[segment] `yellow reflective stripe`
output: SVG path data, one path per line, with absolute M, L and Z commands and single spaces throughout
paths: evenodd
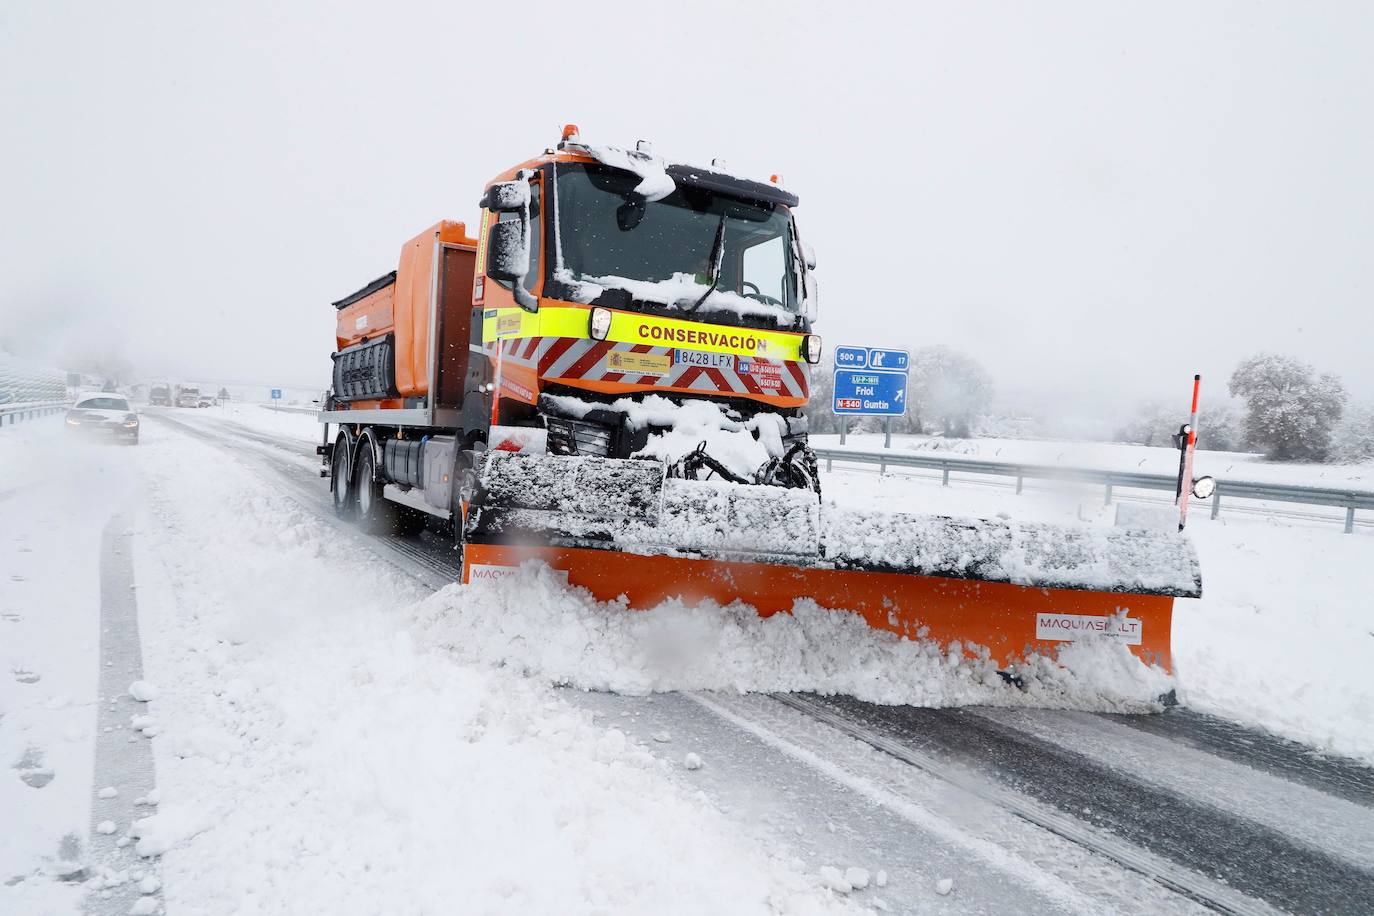
M 490 211 L 483 209 L 481 219 L 478 236 L 478 247 L 476 261 L 476 274 L 485 275 L 487 238 L 490 219 Z
M 733 354 L 799 361 L 802 335 L 719 325 L 612 310 L 612 320 L 607 339 L 614 342 Z M 536 314 L 517 307 L 485 310 L 483 322 L 483 340 L 553 337 L 588 338 L 589 309 L 544 305 Z
M 692 350 L 774 358 L 794 361 L 800 359 L 801 335 L 726 326 L 614 310 L 608 339 L 618 342 L 673 347 Z

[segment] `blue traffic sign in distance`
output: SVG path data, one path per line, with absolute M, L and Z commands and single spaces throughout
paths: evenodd
M 905 415 L 907 378 L 903 372 L 842 369 L 836 369 L 835 375 L 833 412 L 837 414 L 891 416 Z
M 280 399 L 282 396 L 282 390 L 274 387 L 271 391 L 271 399 Z
M 834 364 L 836 369 L 859 369 L 868 367 L 868 349 L 863 347 L 849 346 L 838 346 L 835 352 Z
M 909 355 L 907 351 L 891 349 L 870 348 L 868 352 L 868 361 L 867 368 L 906 372 L 908 367 Z

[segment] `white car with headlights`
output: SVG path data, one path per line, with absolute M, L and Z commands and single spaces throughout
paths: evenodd
M 139 419 L 126 397 L 115 393 L 101 392 L 80 395 L 67 414 L 65 423 L 69 431 L 110 438 L 115 441 L 137 444 L 139 436 Z

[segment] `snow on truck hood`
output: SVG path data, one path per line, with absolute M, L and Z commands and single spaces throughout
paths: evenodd
M 584 304 L 593 303 L 607 288 L 626 291 L 636 300 L 662 305 L 673 310 L 682 310 L 682 303 L 695 303 L 710 290 L 702 306 L 702 316 L 711 312 L 726 312 L 739 316 L 771 319 L 777 328 L 793 329 L 799 316 L 786 308 L 759 301 L 729 290 L 712 289 L 693 274 L 677 273 L 667 280 L 649 281 L 613 276 L 579 277 L 566 268 L 557 268 L 553 277 L 571 288 L 574 301 Z

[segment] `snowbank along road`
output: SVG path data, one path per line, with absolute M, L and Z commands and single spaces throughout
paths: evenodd
M 10 581 L 0 583 L 3 667 L 16 673 L 0 694 L 0 750 L 14 766 L 0 804 L 22 814 L 0 847 L 0 911 L 175 912 L 494 912 L 999 912 L 1358 912 L 1374 897 L 1374 778 L 1369 767 L 1184 707 L 1160 712 L 1149 703 L 1157 682 L 1112 669 L 1118 658 L 1100 658 L 1089 683 L 1042 678 L 1022 692 L 954 659 L 870 635 L 841 615 L 800 606 L 794 617 L 761 621 L 740 609 L 663 607 L 640 614 L 590 601 L 535 570 L 497 586 L 455 587 L 456 554 L 441 536 L 368 539 L 332 518 L 311 443 L 281 420 L 171 410 L 151 415 L 139 450 L 83 452 L 78 469 L 99 480 L 68 523 L 41 463 L 3 504 Z M 53 445 L 35 431 L 24 446 L 38 453 Z

